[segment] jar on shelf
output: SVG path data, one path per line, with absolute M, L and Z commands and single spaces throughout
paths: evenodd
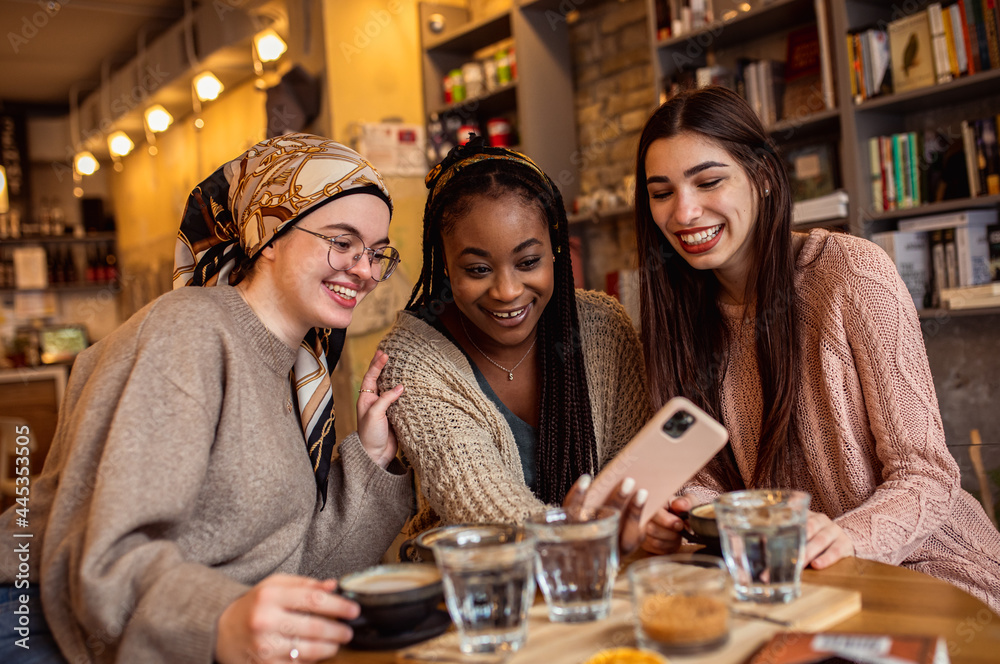
M 512 143 L 511 139 L 512 133 L 511 123 L 506 118 L 500 117 L 492 118 L 487 121 L 487 133 L 490 145 L 496 147 L 510 147 Z
M 486 92 L 491 92 L 497 89 L 499 85 L 497 78 L 497 60 L 493 57 L 484 59 L 481 63 L 483 70 L 483 79 Z
M 477 122 L 473 120 L 466 122 L 459 127 L 456 138 L 459 145 L 465 145 L 468 141 L 471 133 L 472 134 L 480 135 L 480 128 Z
M 485 91 L 483 68 L 478 61 L 472 61 L 463 65 L 461 69 L 463 78 L 465 85 L 465 93 L 468 98 L 475 98 L 483 95 Z
M 507 49 L 501 49 L 493 56 L 496 63 L 496 76 L 498 86 L 506 85 L 511 82 L 511 70 L 510 61 Z
M 448 74 L 451 81 L 451 103 L 459 103 L 465 100 L 466 96 L 466 89 L 462 71 L 459 69 L 454 69 Z

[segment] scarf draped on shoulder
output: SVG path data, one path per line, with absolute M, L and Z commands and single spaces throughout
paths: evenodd
M 304 133 L 292 133 L 259 142 L 237 158 L 223 165 L 191 191 L 182 218 L 175 250 L 173 288 L 237 283 L 263 247 L 318 207 L 344 195 L 359 193 L 376 194 L 392 210 L 391 199 L 379 172 L 354 150 L 328 139 Z M 290 377 L 292 393 L 297 403 L 306 446 L 324 506 L 326 501 L 328 476 L 336 439 L 334 406 L 330 374 L 339 359 L 344 344 L 345 330 L 314 328 L 301 343 Z

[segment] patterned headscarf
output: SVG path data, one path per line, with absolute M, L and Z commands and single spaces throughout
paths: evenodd
M 369 162 L 349 148 L 325 138 L 303 133 L 292 133 L 262 141 L 231 162 L 224 164 L 191 192 L 182 219 L 175 251 L 174 288 L 236 283 L 261 250 L 284 231 L 321 206 L 346 194 L 367 193 L 381 197 L 392 212 L 392 202 L 380 174 Z M 319 492 L 325 506 L 327 481 L 336 436 L 334 426 L 336 416 L 329 373 L 337 365 L 344 341 L 344 329 L 312 329 L 301 344 L 290 378 Z

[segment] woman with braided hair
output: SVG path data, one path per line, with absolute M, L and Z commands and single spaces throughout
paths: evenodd
M 491 521 L 517 522 L 548 504 L 560 504 L 581 475 L 589 478 L 613 457 L 650 416 L 638 337 L 624 309 L 609 295 L 574 290 L 565 210 L 557 186 L 527 157 L 510 149 L 487 147 L 479 136 L 456 148 L 425 179 L 430 192 L 424 212 L 423 269 L 407 306 L 380 345 L 390 358 L 379 381 L 384 388 L 403 383 L 407 390 L 388 412 L 404 454 L 417 472 L 418 512 L 405 530 L 412 535 L 439 524 Z M 646 494 L 640 490 L 631 504 L 641 506 Z M 584 491 L 589 479 L 582 479 L 573 497 Z M 626 498 L 633 493 L 631 482 L 622 486 Z

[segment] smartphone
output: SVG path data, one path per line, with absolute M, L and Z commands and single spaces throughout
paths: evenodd
M 684 483 L 705 466 L 728 441 L 727 429 L 685 397 L 675 397 L 668 401 L 595 478 L 583 501 L 586 507 L 599 507 L 626 477 L 633 477 L 637 489 L 645 488 L 649 495 L 641 513 L 640 524 L 643 528 L 650 518 L 671 500 Z

